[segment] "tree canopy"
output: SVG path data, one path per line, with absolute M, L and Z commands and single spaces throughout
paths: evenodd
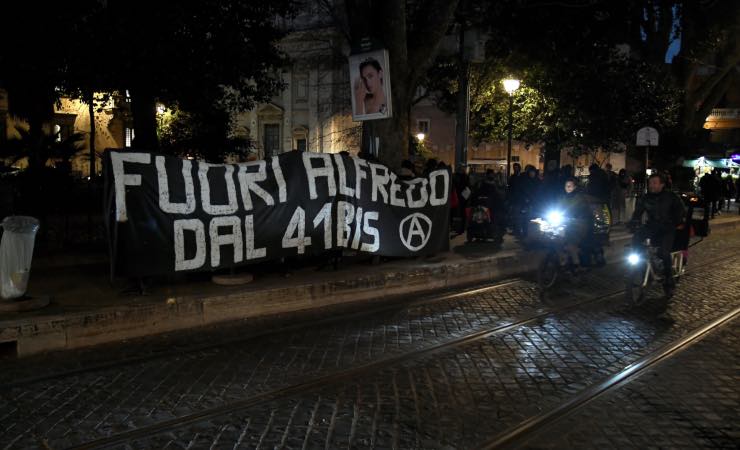
M 285 32 L 277 26 L 276 16 L 290 16 L 294 0 L 275 0 L 268 2 L 217 1 L 183 2 L 174 7 L 166 2 L 109 0 L 105 2 L 89 0 L 80 2 L 45 4 L 41 6 L 34 2 L 16 2 L 8 10 L 8 18 L 2 32 L 7 51 L 0 55 L 0 82 L 9 92 L 10 103 L 19 116 L 36 122 L 50 118 L 54 101 L 62 94 L 82 97 L 86 91 L 130 91 L 138 148 L 157 148 L 155 101 L 174 104 L 185 110 L 216 116 L 218 111 L 250 109 L 257 102 L 267 101 L 283 87 L 280 70 L 287 61 L 276 45 Z
M 522 79 L 522 86 L 514 95 L 514 138 L 531 143 L 539 142 L 578 153 L 596 147 L 612 150 L 633 143 L 635 131 L 643 126 L 657 127 L 673 147 L 689 147 L 702 132 L 703 120 L 723 96 L 736 73 L 732 68 L 738 64 L 740 3 L 728 1 L 703 2 L 688 0 L 638 0 L 615 2 L 605 0 L 548 2 L 539 0 L 506 0 L 479 4 L 474 14 L 457 17 L 469 27 L 477 27 L 489 32 L 485 61 L 471 68 L 471 136 L 478 141 L 505 139 L 508 123 L 508 95 L 500 84 L 503 78 L 513 76 Z M 452 70 L 449 59 L 438 59 L 429 76 L 431 87 L 439 92 L 438 103 L 444 110 L 455 111 L 457 86 L 454 64 Z M 717 68 L 709 78 L 697 77 L 697 68 L 701 66 Z M 672 65 L 666 62 L 670 47 L 681 47 Z

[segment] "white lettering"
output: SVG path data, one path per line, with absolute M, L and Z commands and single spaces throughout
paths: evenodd
M 388 204 L 388 193 L 385 187 L 389 180 L 388 169 L 384 166 L 377 164 L 369 163 L 372 175 L 371 177 L 372 185 L 371 201 L 377 201 L 378 196 L 377 195 L 378 191 L 382 195 L 384 204 Z
M 413 208 L 420 208 L 424 207 L 427 203 L 428 199 L 428 194 L 427 190 L 428 180 L 425 178 L 418 178 L 413 180 L 407 181 L 409 187 L 406 192 L 407 201 L 408 207 Z M 416 186 L 419 186 L 419 198 L 415 200 L 413 198 L 413 192 Z
M 357 199 L 361 199 L 361 180 L 366 179 L 368 174 L 361 168 L 363 167 L 367 168 L 367 161 L 363 159 L 352 157 L 354 163 L 355 173 L 355 194 Z
M 170 200 L 169 185 L 164 156 L 156 156 L 155 161 L 157 170 L 159 189 L 159 206 L 162 211 L 166 213 L 177 214 L 190 214 L 194 212 L 196 207 L 196 199 L 194 191 L 194 184 L 191 169 L 193 164 L 188 160 L 181 160 L 182 164 L 182 174 L 184 182 L 186 203 L 172 203 Z
M 249 260 L 255 259 L 262 258 L 266 256 L 266 250 L 264 247 L 260 248 L 255 248 L 254 237 L 254 219 L 253 215 L 247 215 L 245 218 L 245 229 L 246 233 L 245 237 L 246 245 L 246 259 Z
M 370 225 L 370 220 L 377 221 L 379 217 L 379 213 L 376 211 L 369 211 L 364 214 L 363 221 L 363 230 L 364 234 L 369 235 L 374 237 L 372 243 L 362 243 L 361 250 L 365 252 L 376 252 L 379 250 L 380 244 L 379 232 L 377 228 Z
M 297 254 L 305 254 L 305 247 L 311 245 L 311 238 L 305 236 L 305 212 L 302 207 L 297 207 L 286 230 L 282 240 L 282 248 L 297 248 Z M 296 234 L 295 238 L 292 234 Z
M 280 203 L 283 203 L 287 201 L 287 192 L 286 183 L 280 166 L 278 157 L 271 157 L 271 163 L 274 175 L 278 186 L 279 200 Z
M 330 249 L 332 246 L 332 239 L 331 230 L 332 222 L 331 211 L 332 203 L 326 203 L 321 209 L 314 219 L 313 224 L 314 228 L 318 227 L 320 223 L 324 223 L 324 243 L 325 249 Z
M 180 219 L 174 221 L 175 257 L 175 271 L 180 271 L 197 269 L 203 266 L 206 260 L 206 242 L 204 224 L 198 219 Z M 185 242 L 184 231 L 193 231 L 195 234 L 196 252 L 194 257 L 190 259 L 185 259 Z
M 349 187 L 346 185 L 347 181 L 346 182 L 347 177 L 342 155 L 340 154 L 334 154 L 334 159 L 337 169 L 339 176 L 339 193 L 350 197 L 354 196 L 354 189 Z
M 144 164 L 151 164 L 151 155 L 146 153 L 129 153 L 111 152 L 110 154 L 114 180 L 116 207 L 116 219 L 119 223 L 128 221 L 126 203 L 126 186 L 138 186 L 142 184 L 141 175 L 135 174 L 126 174 L 124 168 L 124 162 Z
M 362 231 L 362 226 L 361 228 L 362 221 L 363 209 L 358 206 L 354 222 L 355 224 L 355 230 L 354 237 L 352 243 L 352 249 L 358 249 L 359 247 Z
M 351 230 L 350 225 L 354 218 L 355 209 L 353 205 L 344 201 L 339 201 L 337 204 L 337 228 L 336 226 L 337 234 L 337 247 L 347 247 L 347 244 L 351 235 Z
M 435 206 L 440 206 L 445 204 L 448 202 L 449 188 L 449 174 L 447 170 L 438 170 L 433 172 L 429 175 L 431 195 L 429 201 L 430 205 Z M 437 196 L 437 180 L 441 175 L 443 182 L 443 192 L 441 196 Z
M 390 179 L 391 183 L 390 188 L 390 205 L 395 206 L 406 207 L 406 203 L 404 197 L 398 197 L 398 195 L 401 191 L 401 184 L 398 182 L 396 174 L 391 172 L 390 175 Z
M 309 184 L 309 189 L 310 199 L 317 199 L 318 197 L 316 186 L 316 178 L 325 177 L 328 185 L 328 196 L 332 197 L 336 196 L 336 183 L 334 177 L 333 168 L 330 154 L 307 153 L 307 152 L 303 154 L 303 160 Z M 314 168 L 312 165 L 312 160 L 320 160 L 323 162 L 323 166 Z
M 234 166 L 230 165 L 217 165 L 199 162 L 199 174 L 202 208 L 207 214 L 214 215 L 225 215 L 232 214 L 238 210 L 238 205 L 234 179 L 233 178 Z M 215 205 L 211 204 L 211 197 L 210 186 L 208 178 L 208 170 L 211 168 L 221 168 L 222 167 L 225 169 L 224 178 L 227 194 L 228 204 Z
M 232 245 L 234 249 L 234 263 L 240 263 L 243 259 L 243 244 L 241 222 L 239 218 L 235 216 L 222 216 L 213 218 L 210 223 L 209 231 L 211 242 L 211 266 L 216 267 L 220 265 L 220 247 L 224 245 Z M 231 231 L 229 234 L 219 235 L 219 227 L 230 227 Z
M 274 200 L 270 194 L 256 183 L 265 181 L 267 177 L 266 168 L 266 161 L 261 160 L 239 165 L 238 177 L 242 199 L 245 208 L 248 212 L 253 209 L 252 197 L 250 191 L 260 197 L 266 204 L 270 206 L 274 205 Z M 257 171 L 248 171 L 252 167 L 257 167 Z

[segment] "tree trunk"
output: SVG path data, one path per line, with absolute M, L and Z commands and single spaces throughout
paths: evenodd
M 44 147 L 43 119 L 33 116 L 28 118 L 29 125 L 30 149 L 28 163 L 29 169 L 35 172 L 43 168 L 46 163 L 48 156 Z
M 131 96 L 132 100 L 131 105 L 134 123 L 134 139 L 131 147 L 141 150 L 158 150 L 158 145 L 156 112 L 156 107 L 154 95 L 144 90 L 131 90 Z
M 414 12 L 407 10 L 407 2 L 395 0 L 370 1 L 366 0 L 346 0 L 347 24 L 349 34 L 355 44 L 367 36 L 382 39 L 389 54 L 389 69 L 391 78 L 392 118 L 377 120 L 372 125 L 363 123 L 363 134 L 367 135 L 372 126 L 374 136 L 379 138 L 379 160 L 394 170 L 400 169 L 401 161 L 408 156 L 410 133 L 410 111 L 415 91 L 421 78 L 433 62 L 442 39 L 453 19 L 457 1 L 441 0 L 431 0 L 425 3 L 425 7 L 415 12 L 416 16 L 409 18 Z M 362 142 L 370 142 L 365 137 Z M 408 21 L 413 24 L 410 30 Z
M 95 115 L 94 98 L 94 94 L 91 90 L 87 95 L 87 99 L 90 122 L 89 151 L 89 167 L 90 184 L 92 185 L 96 176 L 96 159 L 95 155 L 96 151 L 95 143 L 96 133 Z
M 378 149 L 378 156 L 380 161 L 392 169 L 396 170 L 400 169 L 402 160 L 408 157 L 410 132 L 409 128 L 410 112 L 410 100 L 404 96 L 397 99 L 393 94 L 393 119 L 387 119 L 375 120 L 372 124 L 367 121 L 363 123 L 363 142 L 366 147 L 362 150 L 367 152 L 369 149 L 367 146 L 372 138 L 377 138 L 379 142 Z

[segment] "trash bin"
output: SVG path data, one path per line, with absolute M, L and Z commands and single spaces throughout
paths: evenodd
M 22 297 L 27 289 L 36 234 L 39 227 L 39 221 L 33 217 L 23 216 L 7 216 L 0 225 L 3 229 L 2 239 L 0 243 L 0 296 L 4 299 L 11 299 Z

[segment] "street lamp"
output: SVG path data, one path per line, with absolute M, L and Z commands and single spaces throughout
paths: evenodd
M 509 112 L 508 135 L 507 161 L 506 172 L 506 182 L 508 182 L 510 176 L 511 166 L 512 137 L 513 133 L 513 94 L 520 86 L 520 81 L 516 79 L 504 79 L 503 84 L 504 88 L 509 95 Z
M 425 134 L 420 132 L 420 133 L 417 134 L 416 137 L 419 142 L 423 142 L 425 138 Z

